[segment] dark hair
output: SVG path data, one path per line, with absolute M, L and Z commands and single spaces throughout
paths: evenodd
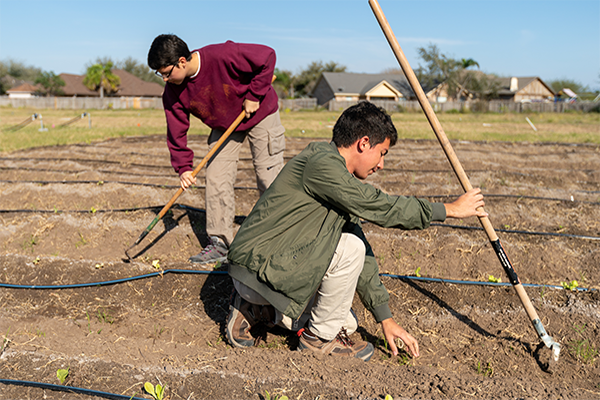
M 339 148 L 346 148 L 350 146 L 362 137 L 367 136 L 371 145 L 374 146 L 385 141 L 385 139 L 390 139 L 390 147 L 396 144 L 398 135 L 391 118 L 384 109 L 366 101 L 362 101 L 357 104 L 346 109 L 339 118 L 333 129 L 333 135 L 332 139 Z
M 180 57 L 185 57 L 187 61 L 191 61 L 191 53 L 186 43 L 181 39 L 175 35 L 171 34 L 163 34 L 156 37 L 153 42 L 148 53 L 148 66 L 152 69 L 157 70 L 161 68 L 177 64 Z

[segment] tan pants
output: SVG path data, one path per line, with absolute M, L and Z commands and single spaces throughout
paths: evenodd
M 325 340 L 333 340 L 343 326 L 349 334 L 357 330 L 358 324 L 357 319 L 351 308 L 358 279 L 364 265 L 366 249 L 363 241 L 353 234 L 343 233 L 336 249 L 332 260 L 320 286 L 308 305 L 303 315 L 296 321 L 284 315 L 276 310 L 276 323 L 285 328 L 296 331 L 306 324 L 312 333 Z M 234 285 L 237 291 L 243 299 L 251 303 L 265 305 L 269 303 L 257 292 L 234 279 Z
M 258 188 L 261 195 L 269 187 L 283 167 L 284 163 L 283 154 L 285 147 L 284 128 L 281 124 L 278 110 L 249 130 L 233 132 L 216 153 L 207 166 L 206 173 L 206 228 L 208 236 L 218 236 L 229 246 L 233 240 L 233 222 L 235 215 L 235 204 L 234 185 L 236 178 L 240 150 L 246 137 L 249 141 Z M 212 130 L 208 141 L 211 150 L 224 132 Z

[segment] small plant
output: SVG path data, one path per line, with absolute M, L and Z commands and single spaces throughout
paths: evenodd
M 22 246 L 23 250 L 27 250 L 29 249 L 33 254 L 33 246 L 37 245 L 37 238 L 35 235 L 31 235 L 30 239 L 24 241 L 23 245 Z
M 418 267 L 415 271 L 415 276 L 420 277 L 421 277 L 420 271 L 421 269 L 421 267 Z
M 101 269 L 105 266 L 104 265 L 103 263 L 99 263 L 95 265 L 95 268 L 97 269 Z
M 162 385 L 158 384 L 157 383 L 156 388 L 152 383 L 148 382 L 147 381 L 144 385 L 144 387 L 145 391 L 149 394 L 156 400 L 162 400 L 164 396 L 164 388 Z
M 406 366 L 410 365 L 410 363 L 411 359 L 410 359 L 409 355 L 404 352 L 398 355 L 398 361 L 399 365 L 406 365 Z
M 97 212 L 97 209 L 96 208 L 92 206 L 90 210 L 90 214 L 91 213 L 93 214 Z
M 97 317 L 99 322 L 101 323 L 105 323 L 112 324 L 114 321 L 114 317 L 112 317 L 104 308 L 101 312 L 100 308 L 98 311 L 97 309 Z
M 40 257 L 38 256 L 33 260 L 33 264 L 36 265 L 38 265 L 40 261 Z
M 565 289 L 573 291 L 577 291 L 576 290 L 578 286 L 578 282 L 575 280 L 570 281 L 572 282 L 562 282 L 561 280 L 561 286 Z
M 160 264 L 160 260 L 157 259 L 152 261 L 152 265 L 155 269 L 159 269 L 161 268 Z
M 81 233 L 78 233 L 80 238 L 75 244 L 76 248 L 78 248 L 84 246 L 88 243 L 86 239 L 85 239 Z
M 271 396 L 267 390 L 265 390 L 265 400 L 288 400 L 288 397 L 284 395 L 278 395 L 274 394 L 272 398 Z
M 483 375 L 483 376 L 492 377 L 493 373 L 493 369 L 490 363 L 488 361 L 487 366 L 483 366 L 483 364 L 479 361 L 478 360 L 477 367 L 477 373 Z
M 488 282 L 499 283 L 501 282 L 501 278 L 497 278 L 492 275 L 489 275 L 488 280 Z
M 392 396 L 388 394 L 387 393 L 384 399 L 385 400 L 394 400 Z
M 69 372 L 69 368 L 65 368 L 67 369 L 58 369 L 57 372 L 57 377 L 60 381 L 61 384 L 65 384 L 64 383 L 68 376 Z
M 575 324 L 573 328 L 577 335 L 577 339 L 573 340 L 569 343 L 569 348 L 571 353 L 578 361 L 582 361 L 587 364 L 591 364 L 594 363 L 598 355 L 598 351 L 594 345 L 586 338 L 584 337 L 584 333 L 586 329 L 586 323 L 579 325 Z

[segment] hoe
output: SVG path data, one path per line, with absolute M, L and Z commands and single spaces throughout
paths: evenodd
M 453 169 L 465 191 L 471 190 L 472 186 L 445 133 L 424 92 L 406 58 L 377 0 L 368 0 L 378 22 L 413 90 Z M 549 336 L 543 326 L 541 321 L 513 267 L 488 217 L 478 217 L 497 256 L 509 279 L 516 291 L 536 331 L 546 347 L 550 348 L 552 352 L 548 366 L 549 371 L 558 360 L 561 346 Z

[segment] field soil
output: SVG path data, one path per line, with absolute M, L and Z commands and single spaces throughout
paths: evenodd
M 15 385 L 16 380 L 96 390 L 135 398 L 152 398 L 143 389 L 144 382 L 165 385 L 168 399 L 262 399 L 286 394 L 290 399 L 382 399 L 387 393 L 397 399 L 599 399 L 600 293 L 600 149 L 595 145 L 476 142 L 452 142 L 474 187 L 481 187 L 486 195 L 486 209 L 523 284 L 547 285 L 526 288 L 547 332 L 563 346 L 558 364 L 548 371 L 549 350 L 542 344 L 512 287 L 450 283 L 446 280 L 489 282 L 491 276 L 509 282 L 477 219 L 449 220 L 423 231 L 388 230 L 366 222 L 362 225 L 379 261 L 381 272 L 402 277 L 381 277 L 391 295 L 390 305 L 396 320 L 420 341 L 421 357 L 413 359 L 403 352 L 395 358 L 388 350 L 379 326 L 356 298 L 353 304 L 361 325 L 355 336 L 371 342 L 377 349 L 370 362 L 317 356 L 296 351 L 297 337 L 282 330 L 256 330 L 257 346 L 244 350 L 231 348 L 223 337 L 232 286 L 224 265 L 211 266 L 213 274 L 195 273 L 199 268 L 186 261 L 206 244 L 202 171 L 197 188 L 186 191 L 171 211 L 130 254 L 131 263 L 124 254 L 177 190 L 178 179 L 170 166 L 164 135 L 113 139 L 89 144 L 45 147 L 0 154 L 0 283 L 0 363 L 0 388 L 0 399 L 92 399 L 95 395 L 70 393 L 33 385 Z M 448 201 L 463 192 L 437 142 L 402 140 L 387 155 L 384 169 L 366 181 L 390 194 L 419 196 L 435 201 Z M 258 198 L 248 147 L 243 147 L 236 185 L 237 228 Z M 198 163 L 207 150 L 206 137 L 194 135 L 189 138 Z M 286 159 L 300 152 L 309 140 L 288 138 Z M 590 290 L 572 291 L 556 287 L 573 281 Z M 63 385 L 57 377 L 58 368 L 70 370 Z M 445 281 L 417 281 L 417 276 Z M 92 284 L 64 289 L 59 285 Z M 10 287 L 6 285 L 37 285 L 33 288 Z

